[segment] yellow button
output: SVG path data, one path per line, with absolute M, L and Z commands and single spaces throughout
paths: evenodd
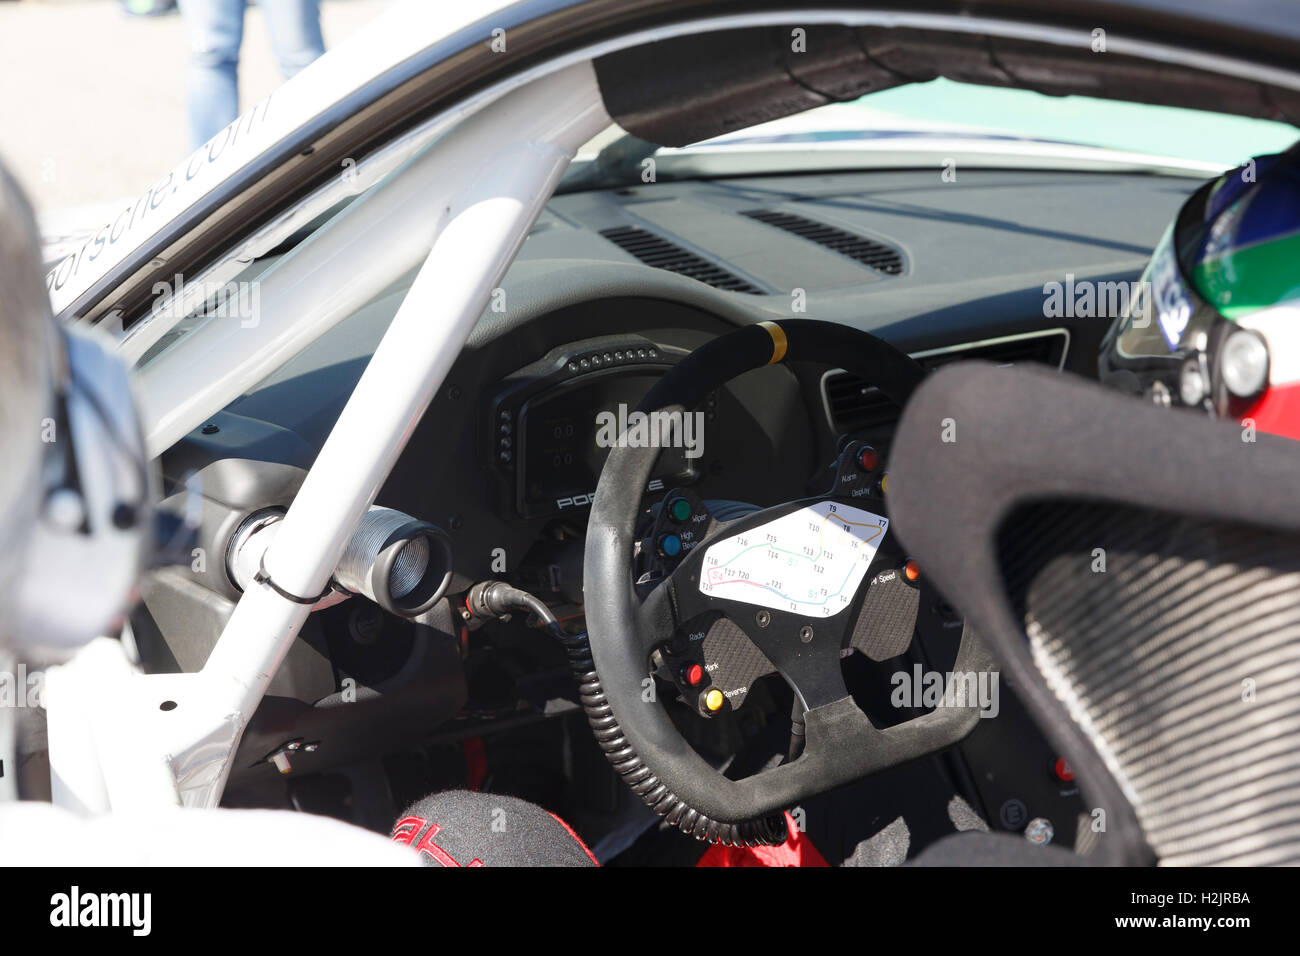
M 881 477 L 880 482 L 880 489 L 882 493 L 887 494 L 888 492 L 888 483 L 889 477 L 887 473 Z
M 719 690 L 715 688 L 708 691 L 705 697 L 705 703 L 708 710 L 713 711 L 719 710 L 723 705 L 725 699 L 723 693 Z

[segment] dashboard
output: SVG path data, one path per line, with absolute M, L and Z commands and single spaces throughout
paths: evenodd
M 613 336 L 565 345 L 508 377 L 503 388 L 489 403 L 488 414 L 493 468 L 503 486 L 502 511 L 530 518 L 583 509 L 590 504 L 607 451 L 624 431 L 643 394 L 686 352 L 639 336 Z M 698 462 L 705 444 L 704 434 L 691 434 L 678 446 L 664 448 L 644 493 L 662 492 L 667 484 L 691 483 L 699 478 Z M 716 398 L 711 396 L 704 414 L 716 414 Z
M 1053 313 L 1045 305 L 1044 285 L 1054 281 L 1135 279 L 1162 229 L 1197 181 L 1144 175 L 981 170 L 944 184 L 936 172 L 917 170 L 658 184 L 554 197 L 408 443 L 376 501 L 434 524 L 448 533 L 455 557 L 449 595 L 462 595 L 476 582 L 503 578 L 535 592 L 569 622 L 581 623 L 584 524 L 604 459 L 651 385 L 696 347 L 736 327 L 776 317 L 831 318 L 883 336 L 931 367 L 973 356 L 1003 363 L 1034 361 L 1090 377 L 1108 317 Z M 561 656 L 538 648 L 536 634 L 476 632 L 452 599 L 416 627 L 355 598 L 313 614 L 247 733 L 228 793 L 255 806 L 280 782 L 263 757 L 286 739 L 320 740 L 321 768 L 369 753 L 378 734 L 392 747 L 442 736 L 458 739 L 528 711 L 543 715 L 567 694 Z M 648 509 L 681 494 L 707 511 L 770 506 L 824 491 L 845 441 L 866 441 L 886 460 L 896 413 L 865 384 L 834 368 L 770 366 L 741 376 L 709 395 L 641 490 Z M 313 344 L 212 421 L 215 431 L 190 435 L 163 457 L 164 472 L 174 491 L 188 472 L 199 472 L 205 492 L 201 545 L 220 554 L 235 527 L 257 509 L 288 505 L 409 284 L 401 283 Z M 197 669 L 240 595 L 220 566 L 205 572 L 161 571 L 148 582 L 134 626 L 147 667 L 156 671 Z M 1011 701 L 1007 721 L 988 721 L 965 745 L 987 816 L 1014 830 L 1026 806 L 1068 817 L 1072 786 L 1053 771 L 1053 756 Z M 959 620 L 939 595 L 929 595 L 920 639 L 908 651 L 940 664 Z M 808 238 L 808 221 L 868 242 L 878 267 Z M 707 586 L 725 590 L 745 563 L 744 547 L 723 537 L 710 546 L 720 570 Z M 1002 754 L 1017 749 L 1042 771 L 1030 780 Z M 363 706 L 339 707 L 349 681 L 365 690 Z M 803 600 L 819 601 L 818 583 L 798 582 Z M 883 537 L 889 518 L 873 513 L 870 535 Z

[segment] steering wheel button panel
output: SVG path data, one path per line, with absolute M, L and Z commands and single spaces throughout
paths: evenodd
M 673 488 L 667 492 L 662 507 L 654 517 L 649 527 L 642 530 L 642 551 L 648 563 L 641 567 L 646 582 L 655 582 L 667 576 L 698 545 L 706 538 L 714 525 L 713 516 L 705 503 L 687 489 Z
M 849 607 L 888 529 L 888 518 L 838 502 L 820 501 L 707 546 L 698 588 L 703 595 L 814 617 L 830 617 Z
M 846 445 L 839 456 L 835 471 L 833 495 L 849 498 L 879 497 L 883 492 L 884 476 L 877 478 L 882 465 L 882 455 L 876 448 L 866 443 L 854 442 Z
M 658 540 L 658 551 L 663 557 L 672 558 L 678 556 L 682 550 L 682 540 L 677 534 L 669 533 L 660 536 Z

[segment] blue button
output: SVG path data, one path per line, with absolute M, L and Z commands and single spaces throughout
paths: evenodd
M 660 536 L 658 545 L 660 553 L 666 557 L 674 557 L 681 553 L 682 545 L 680 538 L 675 534 L 669 533 Z

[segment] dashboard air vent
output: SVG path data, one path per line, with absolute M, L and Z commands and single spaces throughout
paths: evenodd
M 683 275 L 728 291 L 759 293 L 763 291 L 744 279 L 650 231 L 637 227 L 626 226 L 602 230 L 600 234 L 647 265 Z
M 929 371 L 960 360 L 977 359 L 1005 366 L 1028 362 L 1059 368 L 1063 366 L 1069 337 L 1063 330 L 1047 331 L 917 353 L 913 357 Z M 900 409 L 879 391 L 854 374 L 840 370 L 827 373 L 823 379 L 823 388 L 826 406 L 832 428 L 839 434 L 847 434 L 877 428 L 892 426 L 900 416 Z
M 786 231 L 821 245 L 888 275 L 899 275 L 903 270 L 903 257 L 897 249 L 877 241 L 797 215 L 762 209 L 741 212 L 745 216 Z

